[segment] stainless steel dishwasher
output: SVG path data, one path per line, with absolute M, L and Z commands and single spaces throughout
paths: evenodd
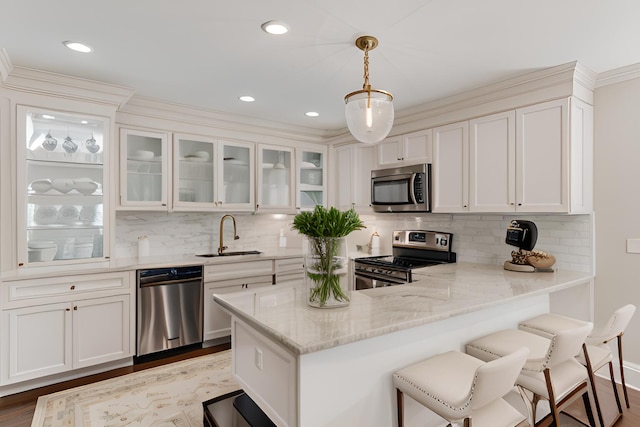
M 137 271 L 138 294 L 137 319 L 137 357 L 202 342 L 203 318 L 203 281 L 202 266 L 179 267 L 141 270 Z

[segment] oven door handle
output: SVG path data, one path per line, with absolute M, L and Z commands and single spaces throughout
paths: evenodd
M 372 273 L 367 272 L 367 273 L 357 271 L 355 274 L 356 277 L 361 277 L 387 283 L 394 285 L 401 285 L 409 282 L 399 279 L 395 280 L 389 276 Z

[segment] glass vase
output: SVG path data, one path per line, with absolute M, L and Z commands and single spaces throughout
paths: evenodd
M 348 262 L 346 237 L 308 237 L 307 242 L 307 252 L 305 256 L 305 273 L 304 278 L 308 305 L 319 308 L 332 308 L 345 306 L 349 304 L 348 276 Z

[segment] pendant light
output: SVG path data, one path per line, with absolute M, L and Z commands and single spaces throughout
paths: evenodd
M 345 111 L 348 128 L 353 136 L 360 142 L 372 144 L 383 140 L 389 133 L 392 127 L 394 119 L 393 97 L 391 93 L 382 90 L 372 89 L 369 80 L 369 60 L 368 53 L 378 45 L 378 40 L 372 36 L 362 36 L 355 41 L 355 45 L 364 52 L 364 82 L 362 90 L 351 92 L 345 96 Z

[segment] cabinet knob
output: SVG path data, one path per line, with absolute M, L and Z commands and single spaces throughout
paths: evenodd
M 70 311 L 70 308 L 66 308 L 65 311 Z
M 509 204 L 513 206 L 515 204 L 512 202 Z
M 464 209 L 465 208 L 469 207 L 467 205 L 463 205 Z
M 518 206 L 522 206 L 522 203 L 518 203 Z
M 75 306 L 73 307 L 74 311 L 77 311 L 79 309 L 77 308 L 79 307 Z
M 71 285 L 70 288 L 70 290 L 75 290 L 76 286 L 75 285 Z

